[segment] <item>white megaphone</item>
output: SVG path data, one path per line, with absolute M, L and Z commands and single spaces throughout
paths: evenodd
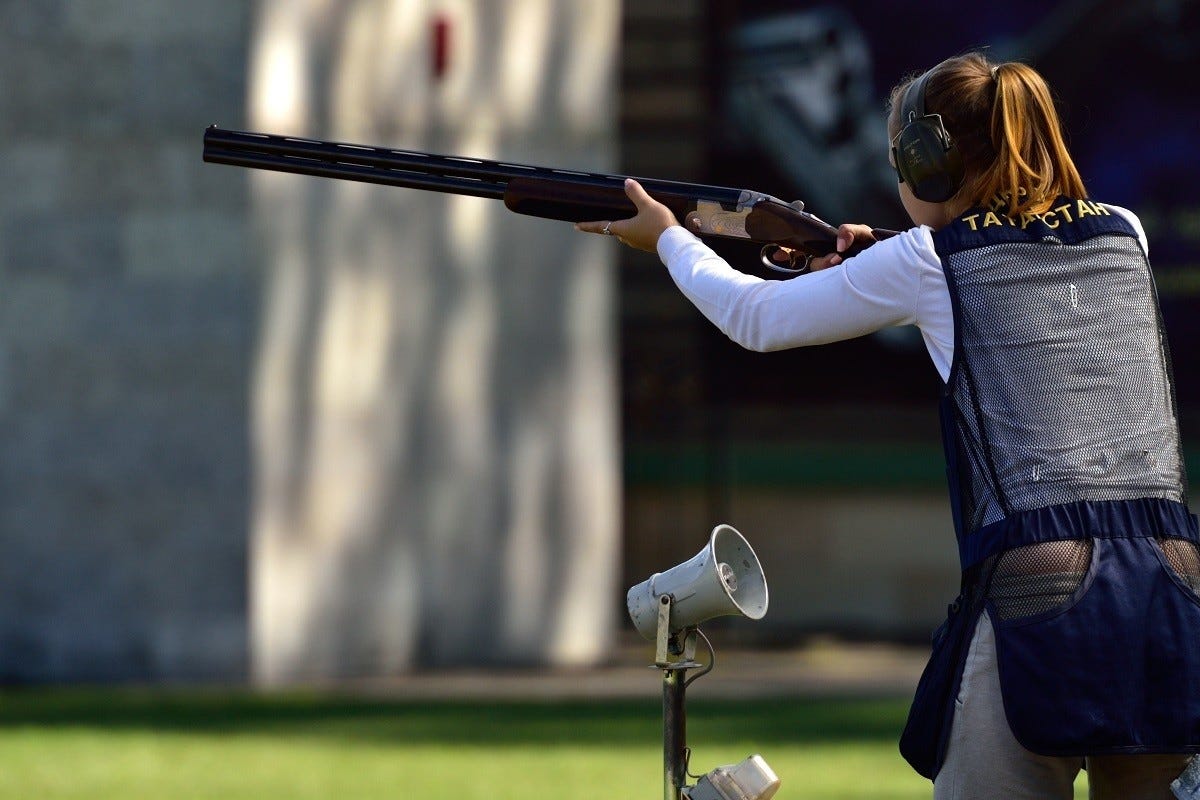
M 659 615 L 663 597 L 670 596 L 669 627 L 671 635 L 715 617 L 740 614 L 754 620 L 761 619 L 767 611 L 768 595 L 766 580 L 759 561 L 750 545 L 738 531 L 729 525 L 722 524 L 713 529 L 708 544 L 696 556 L 631 588 L 627 594 L 627 608 L 635 627 L 642 636 L 653 641 L 658 633 Z

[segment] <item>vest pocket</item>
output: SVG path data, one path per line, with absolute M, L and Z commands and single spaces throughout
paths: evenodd
M 1189 540 L 1176 538 L 1164 538 L 1156 540 L 1169 572 L 1189 590 L 1193 597 L 1200 600 L 1200 547 L 1195 543 Z
M 1053 614 L 1068 608 L 1076 599 L 1090 567 L 1093 555 L 1093 541 L 1089 539 L 1054 541 L 1009 549 L 997 555 L 987 594 L 989 609 L 996 621 L 1007 622 Z
M 1200 613 L 1200 600 L 1169 570 L 1165 550 L 1151 538 L 1096 538 L 1087 575 L 1069 601 L 1049 611 L 996 624 L 997 660 L 1007 720 L 1015 737 L 1027 749 L 1043 755 L 1083 755 L 1185 752 L 1200 750 Z

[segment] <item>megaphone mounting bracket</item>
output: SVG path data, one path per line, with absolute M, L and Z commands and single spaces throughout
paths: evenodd
M 670 594 L 663 594 L 659 599 L 658 605 L 657 624 L 655 668 L 667 670 L 686 670 L 701 666 L 694 658 L 696 650 L 697 630 L 694 626 L 672 633 L 670 622 L 671 609 L 674 601 Z

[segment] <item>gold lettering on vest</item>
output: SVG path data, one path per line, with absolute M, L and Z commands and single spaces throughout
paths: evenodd
M 1003 226 L 1018 227 L 1024 230 L 1035 221 L 1039 221 L 1052 230 L 1064 223 L 1076 223 L 1086 216 L 1097 215 L 1111 216 L 1110 211 L 1100 203 L 1084 199 L 1073 200 L 1041 213 L 1022 212 L 1018 219 L 999 212 L 998 207 L 1007 201 L 1008 195 L 1003 193 L 992 200 L 990 210 L 963 216 L 959 219 L 968 225 L 972 232 L 995 226 Z

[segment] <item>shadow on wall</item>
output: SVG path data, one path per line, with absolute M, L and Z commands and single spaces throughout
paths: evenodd
M 578 664 L 600 659 L 614 630 L 619 504 L 610 242 L 579 236 L 567 225 L 514 217 L 490 201 L 275 174 L 253 175 L 254 208 L 268 263 L 263 329 L 255 367 L 252 640 L 254 674 L 263 682 L 387 673 L 424 665 L 499 663 Z M 570 163 L 589 170 L 610 169 L 614 148 L 612 85 L 620 3 L 567 4 L 538 0 L 504 3 L 324 3 L 264 2 L 252 47 L 250 124 L 260 130 L 534 163 Z

